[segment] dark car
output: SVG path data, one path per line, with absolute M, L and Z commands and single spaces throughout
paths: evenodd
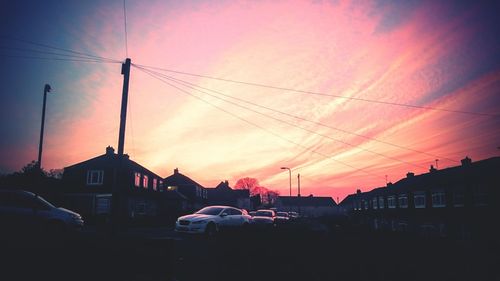
M 278 212 L 276 213 L 276 217 L 275 219 L 276 223 L 280 224 L 288 222 L 290 218 L 289 219 L 289 214 L 286 212 Z
M 56 207 L 42 197 L 31 192 L 20 190 L 0 190 L 0 225 L 4 233 L 13 233 L 30 234 L 35 235 L 41 231 L 57 232 L 60 233 L 69 230 L 81 229 L 84 223 L 82 218 L 78 213 L 62 208 Z

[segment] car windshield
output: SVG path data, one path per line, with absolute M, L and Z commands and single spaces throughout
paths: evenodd
M 219 215 L 224 208 L 218 207 L 206 207 L 196 212 L 196 214 L 214 215 Z
M 283 212 L 279 212 L 278 211 L 277 216 L 286 217 L 290 216 L 287 214 L 289 213 Z
M 55 206 L 49 202 L 47 201 L 43 198 L 39 196 L 37 196 L 37 198 L 41 203 L 41 204 L 46 206 L 50 208 L 55 208 Z
M 272 217 L 272 212 L 270 211 L 257 211 L 255 214 L 255 216 L 259 216 Z

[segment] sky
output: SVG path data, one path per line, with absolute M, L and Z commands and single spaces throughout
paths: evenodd
M 52 92 L 48 94 L 42 165 L 45 170 L 60 169 L 102 154 L 108 145 L 117 148 L 122 85 L 121 64 L 127 56 L 132 60 L 125 144 L 125 154 L 162 177 L 170 176 L 175 168 L 205 186 L 212 187 L 225 179 L 233 186 L 239 178 L 248 177 L 257 178 L 262 186 L 289 195 L 289 173 L 279 167 L 291 167 L 293 195 L 297 193 L 297 174 L 299 174 L 302 195 L 329 196 L 341 199 L 359 189 L 367 191 L 404 178 L 407 172 L 426 173 L 432 164 L 440 169 L 458 165 L 466 155 L 474 161 L 500 155 L 500 34 L 499 5 L 492 1 L 341 1 L 130 1 L 39 1 L 20 1 L 0 2 L 0 81 L 2 85 L 0 111 L 0 173 L 14 172 L 37 158 L 44 84 L 51 84 Z M 82 53 L 107 58 L 91 61 Z

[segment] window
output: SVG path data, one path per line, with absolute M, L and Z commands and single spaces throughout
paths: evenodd
M 465 200 L 464 193 L 463 191 L 457 191 L 453 193 L 453 206 L 456 207 L 463 207 L 464 205 Z
M 205 189 L 203 189 L 203 198 L 206 199 L 207 199 L 207 190 Z
M 482 187 L 475 187 L 473 193 L 474 201 L 474 205 L 477 206 L 487 206 L 488 204 L 487 196 L 487 192 L 486 188 Z
M 140 187 L 141 181 L 141 174 L 137 172 L 135 172 L 134 175 L 135 180 L 134 181 L 136 187 Z
M 147 175 L 143 175 L 143 188 L 148 188 L 148 184 L 149 184 L 148 180 L 148 176 Z
M 196 195 L 197 197 L 201 197 L 202 196 L 201 192 L 201 188 L 198 186 L 196 186 Z
M 375 196 L 372 200 L 372 203 L 373 209 L 377 209 L 378 208 L 377 199 Z
M 392 196 L 388 196 L 387 200 L 388 204 L 388 208 L 396 208 L 396 200 L 394 195 L 390 195 Z
M 369 206 L 369 205 L 368 201 L 364 200 L 363 201 L 364 209 L 367 210 L 368 210 Z
M 445 207 L 446 205 L 446 201 L 445 192 L 443 191 L 433 191 L 431 195 L 432 203 L 432 207 L 434 208 Z
M 104 171 L 102 170 L 89 170 L 87 173 L 87 185 L 102 185 L 103 183 L 103 179 Z
M 137 201 L 135 204 L 135 210 L 134 210 L 136 215 L 144 215 L 146 212 L 146 203 L 143 201 Z
M 415 192 L 414 197 L 414 204 L 415 208 L 425 208 L 426 206 L 426 202 L 425 193 L 423 192 Z
M 157 191 L 157 179 L 155 178 L 153 178 L 153 190 L 156 191 Z
M 385 207 L 384 197 L 383 196 L 379 196 L 378 198 L 379 204 L 379 208 L 382 209 Z
M 408 208 L 408 199 L 407 194 L 401 194 L 398 196 L 398 200 L 399 208 Z
M 227 209 L 228 213 L 228 215 L 242 215 L 242 212 L 240 210 L 234 209 Z
M 161 180 L 159 180 L 159 189 L 160 191 L 164 191 L 163 181 Z

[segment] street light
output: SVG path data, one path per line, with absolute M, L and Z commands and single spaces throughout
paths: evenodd
M 290 171 L 289 172 L 289 181 L 290 193 L 290 197 L 292 196 L 291 187 L 291 169 L 287 167 L 281 167 L 281 169 L 286 170 Z
M 38 160 L 37 164 L 40 171 L 41 171 L 42 167 L 41 165 L 42 155 L 43 138 L 44 130 L 45 111 L 46 107 L 46 101 L 47 93 L 51 91 L 51 88 L 49 84 L 45 84 L 44 90 L 43 107 L 42 112 L 41 129 L 39 147 Z

